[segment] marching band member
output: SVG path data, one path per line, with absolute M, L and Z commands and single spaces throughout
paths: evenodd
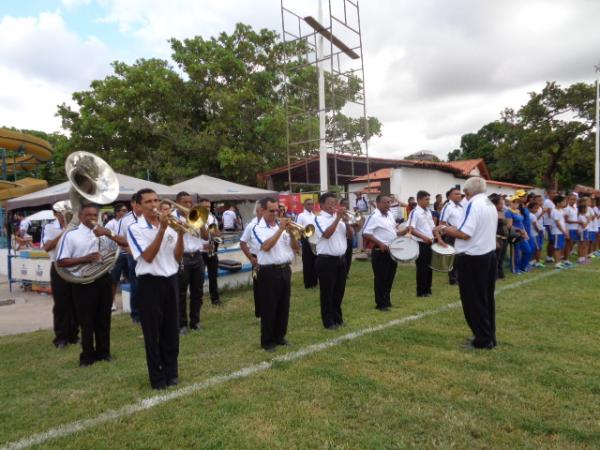
M 77 316 L 73 299 L 71 284 L 59 276 L 56 270 L 56 260 L 57 247 L 65 227 L 65 217 L 61 213 L 53 210 L 55 220 L 46 224 L 43 229 L 41 239 L 41 244 L 50 257 L 51 265 L 50 279 L 53 299 L 54 300 L 53 313 L 53 322 L 55 337 L 52 343 L 58 348 L 63 348 L 70 344 L 74 344 L 78 342 L 78 327 Z
M 346 215 L 346 207 L 336 207 L 338 203 L 334 193 L 326 193 L 321 195 L 319 201 L 322 213 L 315 219 L 316 232 L 318 237 L 317 248 L 316 270 L 320 288 L 321 320 L 326 329 L 335 330 L 344 324 L 341 306 L 344 296 L 347 274 L 345 257 L 347 246 L 347 240 L 352 237 L 353 229 L 344 222 Z
M 431 247 L 434 238 L 433 231 L 435 226 L 431 212 L 428 207 L 430 200 L 430 194 L 425 191 L 418 191 L 417 196 L 417 207 L 411 213 L 409 217 L 408 224 L 409 230 L 419 243 L 419 255 L 416 261 L 416 287 L 417 297 L 429 297 L 433 294 L 431 292 L 432 278 L 432 269 L 430 268 L 431 258 Z
M 252 273 L 253 293 L 255 312 L 255 317 L 260 319 L 260 311 L 259 292 L 257 280 L 257 274 L 258 266 L 257 255 L 260 249 L 260 245 L 252 233 L 253 228 L 258 224 L 262 217 L 263 211 L 259 201 L 257 201 L 255 207 L 255 216 L 246 226 L 240 239 L 240 248 L 246 257 L 248 258 L 252 265 Z
M 114 302 L 117 289 L 119 283 L 122 275 L 128 276 L 127 253 L 127 246 L 126 245 L 122 247 L 116 262 L 111 272 L 112 286 L 112 311 L 116 311 L 116 307 Z M 118 235 L 119 221 L 128 211 L 125 205 L 121 203 L 117 203 L 114 208 L 114 218 L 109 221 L 105 226 L 108 230 L 112 230 L 115 235 Z M 126 238 L 124 238 L 126 243 Z
M 202 255 L 203 245 L 203 240 L 199 237 L 186 233 L 183 238 L 184 246 L 183 257 L 179 272 L 179 329 L 180 335 L 187 335 L 188 329 L 198 330 L 200 326 L 200 316 L 202 303 L 204 278 L 205 269 Z M 189 210 L 193 205 L 193 200 L 191 194 L 181 191 L 176 196 L 176 202 Z M 187 223 L 187 217 L 179 210 L 176 207 L 172 213 L 180 222 Z M 188 323 L 187 300 L 188 285 L 190 294 L 189 311 L 189 323 Z M 205 227 L 201 231 L 203 239 L 208 239 L 208 234 Z
M 203 249 L 202 254 L 208 277 L 210 299 L 213 305 L 221 305 L 218 283 L 218 273 L 219 263 L 217 251 L 219 245 L 209 238 L 208 240 L 203 240 Z M 201 198 L 199 201 L 199 205 L 205 208 L 209 211 L 209 215 L 206 226 L 210 226 L 214 224 L 218 224 L 217 220 L 211 212 L 211 204 L 209 199 L 205 198 Z M 211 233 L 212 236 L 219 237 L 220 233 L 217 225 Z
M 80 366 L 88 366 L 99 360 L 111 361 L 110 346 L 110 334 L 112 295 L 111 276 L 106 273 L 90 283 L 86 284 L 71 283 L 72 292 L 78 319 L 81 327 L 81 341 L 82 351 L 80 355 Z M 97 225 L 99 206 L 92 204 L 83 204 L 79 213 L 80 223 L 78 227 L 64 233 L 60 241 L 56 262 L 58 267 L 71 268 L 70 272 L 75 276 L 81 276 L 84 264 L 100 262 L 101 258 L 99 251 L 99 236 L 105 236 L 109 237 L 116 242 L 115 233 Z
M 372 250 L 371 262 L 374 275 L 374 286 L 376 309 L 383 311 L 389 311 L 392 306 L 390 295 L 397 267 L 397 263 L 391 258 L 389 246 L 396 237 L 406 233 L 408 228 L 403 231 L 396 231 L 396 223 L 394 218 L 389 211 L 391 201 L 389 196 L 384 194 L 379 194 L 376 199 L 376 209 L 368 218 L 362 231 L 363 237 L 369 241 L 375 246 Z
M 140 321 L 137 305 L 137 280 L 135 268 L 136 262 L 129 250 L 127 253 L 128 279 L 130 287 L 130 307 L 131 311 L 130 315 L 132 322 L 138 324 Z M 141 208 L 139 204 L 139 199 L 136 194 L 133 194 L 130 202 L 132 210 L 125 214 L 119 221 L 117 231 L 117 235 L 127 241 L 127 232 L 130 225 L 136 222 L 141 214 Z
M 485 194 L 486 188 L 486 183 L 484 179 L 479 177 L 471 177 L 465 183 L 464 188 L 468 201 L 463 219 L 458 227 L 449 227 L 443 224 L 435 229 L 441 233 L 455 238 L 456 262 L 458 269 L 459 291 L 466 321 L 474 335 L 474 339 L 468 344 L 469 348 L 486 349 L 493 349 L 496 345 L 495 302 L 494 296 L 496 273 L 496 232 L 498 216 L 496 208 Z
M 347 238 L 347 247 L 345 255 L 346 269 L 347 278 L 350 271 L 352 260 L 353 255 L 354 235 L 354 227 L 353 232 L 351 236 Z M 339 205 L 349 211 L 349 203 L 347 199 L 343 198 L 339 201 Z M 360 227 L 362 219 L 355 224 L 349 226 Z M 347 217 L 343 218 L 347 226 L 349 225 L 347 221 Z
M 261 347 L 266 351 L 273 352 L 277 345 L 287 345 L 286 335 L 288 322 L 291 290 L 291 265 L 294 255 L 299 249 L 299 245 L 294 236 L 286 231 L 290 219 L 282 218 L 277 221 L 279 210 L 277 200 L 268 197 L 261 200 L 260 204 L 263 211 L 263 217 L 253 229 L 253 235 L 261 246 L 257 256 L 259 266 L 258 281 L 260 291 Z
M 153 389 L 162 389 L 178 384 L 178 357 L 179 349 L 178 304 L 178 269 L 184 253 L 183 232 L 176 232 L 168 226 L 169 214 L 157 214 L 160 199 L 152 189 L 143 189 L 137 192 L 143 214 L 128 229 L 129 246 L 136 261 L 136 272 L 138 279 L 138 304 L 143 334 L 150 382 Z
M 304 285 L 306 289 L 317 287 L 318 279 L 315 266 L 316 260 L 316 255 L 314 255 L 307 238 L 303 237 L 300 241 L 301 243 L 302 251 L 303 273 Z M 304 202 L 304 211 L 297 216 L 296 223 L 304 228 L 308 225 L 315 225 L 314 202 L 312 199 L 308 198 Z
M 446 193 L 447 201 L 442 210 L 440 216 L 440 225 L 453 226 L 455 227 L 459 225 L 464 211 L 463 205 L 461 203 L 462 196 L 459 187 L 453 187 Z M 453 285 L 457 284 L 457 277 L 456 266 L 454 266 L 452 270 L 448 273 L 449 277 L 449 284 Z M 445 235 L 444 241 L 450 245 L 454 246 L 454 238 Z

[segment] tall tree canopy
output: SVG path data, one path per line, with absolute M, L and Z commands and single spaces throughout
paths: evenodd
M 205 39 L 201 37 L 183 40 L 171 39 L 172 58 L 178 68 L 161 59 L 141 59 L 130 65 L 120 62 L 113 63 L 114 73 L 102 80 L 93 81 L 89 90 L 74 93 L 73 97 L 79 108 L 74 109 L 64 104 L 58 108 L 64 129 L 69 130 L 71 150 L 90 150 L 104 158 L 118 171 L 144 178 L 149 171 L 152 180 L 169 184 L 203 173 L 233 179 L 242 183 L 255 184 L 257 172 L 287 163 L 285 108 L 283 82 L 286 71 L 286 62 L 305 51 L 300 44 L 281 43 L 273 30 L 254 31 L 250 26 L 238 24 L 232 34 L 222 33 L 216 38 Z M 345 100 L 335 104 L 340 110 L 331 118 L 330 127 L 338 135 L 343 135 L 347 151 L 357 151 L 357 142 L 365 139 L 361 121 L 342 115 Z M 294 73 L 289 83 L 299 89 L 287 89 L 287 100 L 292 105 L 315 101 L 304 89 L 317 78 L 310 66 L 305 70 Z M 350 92 L 356 97 L 360 94 L 355 81 L 330 80 L 329 83 L 336 83 L 332 92 Z M 318 120 L 312 116 L 306 123 L 291 128 L 290 133 L 318 132 Z M 317 151 L 318 143 L 294 149 L 293 157 L 301 157 Z M 381 125 L 377 119 L 369 117 L 370 135 L 380 134 Z
M 593 84 L 577 83 L 563 89 L 556 82 L 548 82 L 540 93 L 532 92 L 528 102 L 517 111 L 508 108 L 503 112 L 500 120 L 485 125 L 476 133 L 470 133 L 462 136 L 460 148 L 448 154 L 448 160 L 484 158 L 494 177 L 508 181 L 540 184 L 546 187 L 572 187 L 575 183 L 591 184 L 593 180 L 595 127 L 594 128 L 595 105 L 595 88 Z

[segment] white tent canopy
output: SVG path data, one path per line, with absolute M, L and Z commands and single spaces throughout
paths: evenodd
M 53 203 L 60 200 L 65 200 L 69 198 L 69 193 L 71 186 L 71 182 L 67 181 L 62 183 L 45 189 L 8 200 L 6 206 L 8 210 L 12 210 L 30 207 L 36 207 Z M 149 188 L 154 190 L 160 198 L 174 198 L 178 191 L 173 188 L 157 183 L 117 173 L 116 175 L 119 182 L 119 194 L 117 198 L 118 201 L 129 201 L 134 193 L 143 188 Z
M 264 197 L 278 195 L 275 191 L 266 190 L 235 183 L 206 175 L 199 176 L 176 184 L 170 187 L 177 192 L 184 191 L 212 201 L 227 200 L 236 200 L 240 201 L 247 200 L 257 200 Z
M 22 220 L 31 222 L 34 221 L 41 221 L 54 220 L 54 214 L 52 210 L 42 210 L 24 218 L 25 219 Z

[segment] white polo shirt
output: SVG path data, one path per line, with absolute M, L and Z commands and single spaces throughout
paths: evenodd
M 224 211 L 222 216 L 223 222 L 223 228 L 228 229 L 232 228 L 236 228 L 236 220 L 237 216 L 235 212 L 230 210 L 225 210 L 227 211 Z
M 460 203 L 456 203 L 452 201 L 448 201 L 441 211 L 440 217 L 440 221 L 445 221 L 448 225 L 456 227 L 460 225 L 460 221 L 462 217 L 464 212 L 464 208 Z
M 315 219 L 316 215 L 312 212 L 310 212 L 305 209 L 303 212 L 298 215 L 295 222 L 304 227 L 305 227 L 310 224 L 314 225 L 315 223 Z
M 112 231 L 116 234 L 118 234 L 118 229 L 119 221 L 116 219 L 114 218 L 109 221 L 108 221 L 104 227 Z
M 138 218 L 133 211 L 130 211 L 124 215 L 118 222 L 117 231 L 116 229 L 116 234 L 123 237 L 127 237 L 128 231 L 129 226 L 134 223 L 137 222 Z
M 408 222 L 408 226 L 412 227 L 421 234 L 429 238 L 429 239 L 433 239 L 433 230 L 435 226 L 431 212 L 429 209 L 425 209 L 419 206 L 417 206 L 410 214 Z M 423 240 L 415 235 L 414 236 L 415 239 L 420 242 L 423 242 Z
M 336 215 L 322 211 L 318 217 L 315 217 L 315 226 L 318 239 L 316 248 L 317 250 L 317 255 L 341 256 L 345 254 L 347 247 L 346 228 L 346 224 L 340 220 L 333 234 L 328 238 L 324 238 L 323 234 L 336 219 Z
M 566 218 L 566 220 L 573 221 L 577 222 L 578 218 L 578 213 L 577 206 L 568 206 L 564 208 L 564 214 Z M 576 223 L 566 223 L 567 229 L 570 230 L 577 230 L 579 225 Z
M 390 245 L 393 240 L 397 238 L 396 223 L 392 213 L 388 211 L 387 215 L 383 215 L 377 207 L 374 212 L 368 217 L 362 230 L 362 234 L 369 234 L 374 236 L 378 240 L 386 245 Z
M 498 218 L 498 214 L 496 208 L 483 192 L 472 197 L 466 206 L 465 213 L 458 230 L 470 236 L 469 240 L 455 239 L 455 249 L 457 253 L 462 253 L 473 256 L 486 254 L 496 249 L 496 233 Z
M 57 218 L 55 220 L 44 225 L 42 232 L 41 238 L 41 242 L 42 246 L 48 242 L 53 240 L 63 232 L 62 228 Z M 51 261 L 55 261 L 56 257 L 57 250 L 60 246 L 58 244 L 54 249 L 47 251 Z
M 204 245 L 203 241 L 205 241 L 199 237 L 193 236 L 189 233 L 185 233 L 183 237 L 184 249 L 184 253 L 202 252 Z M 185 224 L 187 221 L 186 217 L 176 210 L 171 213 L 176 218 L 181 222 Z
M 258 224 L 258 220 L 255 216 L 246 226 L 240 239 L 241 242 L 245 242 L 249 247 L 251 254 L 257 255 L 260 249 L 260 245 L 254 236 L 253 232 L 253 228 Z
M 291 263 L 295 254 L 291 246 L 291 239 L 287 231 L 284 231 L 281 235 L 276 244 L 268 251 L 263 250 L 262 248 L 258 251 L 257 256 L 258 264 L 261 265 L 284 264 Z M 273 236 L 277 231 L 279 227 L 278 223 L 271 227 L 266 222 L 263 217 L 253 228 L 253 234 L 260 246 L 267 240 Z
M 99 251 L 99 238 L 95 236 L 92 229 L 89 228 L 82 223 L 80 223 L 77 228 L 65 232 L 59 241 L 58 250 L 56 257 L 56 261 L 69 258 L 80 258 Z M 75 276 L 81 276 L 84 265 L 70 267 L 64 268 Z
M 551 218 L 551 214 L 554 209 L 555 209 L 555 205 L 553 201 L 548 198 L 546 198 L 543 203 L 543 210 L 550 209 L 550 213 L 544 213 L 543 218 L 543 222 L 544 226 L 551 226 L 553 223 L 553 219 Z
M 205 227 L 207 230 L 209 226 L 213 224 L 218 222 L 215 216 L 211 213 L 209 213 Z M 202 252 L 208 252 L 209 241 L 201 238 L 200 237 L 200 241 L 202 245 Z
M 141 255 L 155 239 L 160 228 L 151 224 L 141 215 L 137 221 L 129 226 L 127 236 L 133 258 L 137 261 L 135 271 L 137 276 L 149 274 L 155 276 L 168 277 L 177 273 L 179 269 L 179 264 L 175 258 L 175 249 L 178 235 L 172 228 L 167 227 L 163 236 L 159 250 L 155 257 L 151 263 L 147 262 Z
M 554 208 L 551 213 L 551 217 L 552 221 L 551 226 L 551 233 L 554 235 L 562 235 L 563 233 L 558 226 L 557 223 L 559 223 L 563 226 L 561 227 L 566 230 L 566 225 L 564 213 L 563 209 Z

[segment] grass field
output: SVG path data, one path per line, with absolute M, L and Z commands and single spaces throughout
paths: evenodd
M 301 274 L 294 276 L 288 339 L 294 344 L 270 356 L 259 349 L 259 324 L 254 318 L 250 291 L 234 291 L 224 295 L 225 307 L 203 307 L 204 330 L 182 337 L 180 356 L 180 389 L 195 385 L 197 390 L 138 413 L 126 414 L 64 437 L 49 439 L 35 448 L 77 449 L 208 448 L 335 448 L 496 449 L 546 448 L 565 449 L 600 448 L 600 368 L 598 344 L 600 317 L 599 264 L 557 272 L 547 269 L 507 279 L 497 285 L 498 348 L 492 351 L 464 350 L 461 345 L 470 334 L 460 308 L 439 309 L 458 300 L 458 292 L 442 274 L 434 274 L 433 298 L 416 299 L 414 266 L 400 266 L 391 298 L 395 306 L 389 314 L 374 310 L 370 264 L 354 262 L 344 302 L 346 327 L 332 333 L 320 327 L 318 291 L 302 289 Z M 113 362 L 78 368 L 78 346 L 61 351 L 52 348 L 50 331 L 0 338 L 0 447 L 77 420 L 90 419 L 159 394 L 149 389 L 141 332 L 124 315 L 113 319 L 112 344 Z M 195 384 L 359 330 L 427 311 L 435 313 L 347 340 L 329 348 L 287 361 L 277 361 L 265 370 L 201 389 Z

